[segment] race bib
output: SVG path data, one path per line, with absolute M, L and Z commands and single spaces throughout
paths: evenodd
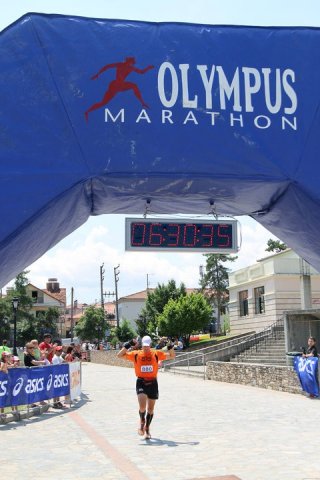
M 153 372 L 153 366 L 151 365 L 145 365 L 141 366 L 141 372 L 144 373 L 148 373 Z

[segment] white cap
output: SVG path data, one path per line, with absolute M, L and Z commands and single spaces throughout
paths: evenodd
M 142 339 L 142 346 L 146 346 L 150 347 L 150 344 L 151 346 L 152 341 L 150 337 L 151 336 L 144 336 Z

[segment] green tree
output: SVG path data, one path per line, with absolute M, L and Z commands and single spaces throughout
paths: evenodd
M 11 307 L 11 319 L 13 316 L 11 302 L 14 297 L 19 298 L 19 304 L 17 312 L 17 345 L 24 345 L 28 341 L 29 341 L 37 335 L 37 323 L 36 318 L 32 315 L 31 311 L 33 304 L 31 297 L 27 294 L 27 286 L 29 282 L 27 277 L 28 271 L 20 272 L 15 279 L 13 289 L 8 292 L 7 300 Z
M 10 303 L 6 297 L 4 298 L 0 298 L 0 345 L 3 339 L 5 339 L 9 340 L 10 338 L 10 321 L 12 314 L 12 307 Z
M 145 314 L 140 313 L 138 317 L 139 318 L 135 320 L 137 333 L 140 337 L 142 337 L 148 334 L 148 320 Z
M 78 323 L 75 327 L 75 334 L 83 340 L 93 341 L 99 338 L 100 340 L 104 338 L 106 327 L 107 329 L 107 323 L 105 319 L 104 313 L 102 309 L 95 306 L 91 306 L 85 309 L 84 315 L 80 319 Z
M 50 307 L 44 312 L 36 317 L 37 328 L 37 332 L 38 338 L 42 338 L 42 337 L 45 332 L 49 332 L 53 338 L 58 336 L 57 323 L 60 316 L 59 308 L 55 307 Z
M 201 290 L 205 296 L 214 307 L 216 311 L 216 316 L 217 320 L 216 324 L 218 334 L 221 330 L 221 309 L 227 305 L 229 296 L 228 287 L 228 273 L 229 269 L 225 266 L 225 263 L 230 262 L 234 262 L 237 258 L 237 256 L 218 254 L 205 254 L 206 260 L 206 271 L 200 281 Z
M 285 250 L 288 248 L 287 245 L 279 240 L 269 239 L 267 242 L 267 247 L 265 250 L 265 251 L 270 252 L 280 253 L 280 252 Z
M 122 342 L 128 341 L 129 340 L 136 336 L 136 333 L 131 326 L 127 319 L 124 319 L 119 327 L 115 327 L 115 334 L 118 339 Z
M 207 301 L 201 293 L 193 293 L 186 296 L 182 296 L 175 300 L 170 299 L 159 316 L 159 331 L 160 335 L 179 337 L 183 336 L 186 338 L 186 342 L 188 345 L 190 336 L 193 332 L 201 330 L 211 321 L 212 310 Z
M 176 300 L 182 296 L 186 296 L 186 289 L 183 283 L 180 284 L 180 287 L 177 287 L 175 282 L 172 278 L 167 285 L 163 284 L 158 284 L 153 292 L 148 292 L 146 303 L 145 307 L 141 310 L 141 316 L 145 318 L 147 329 L 148 334 L 154 334 L 157 332 L 158 324 L 158 316 L 162 313 L 165 306 L 170 299 Z

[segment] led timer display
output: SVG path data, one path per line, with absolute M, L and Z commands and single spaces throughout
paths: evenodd
M 181 250 L 186 251 L 193 251 L 218 253 L 233 253 L 238 251 L 237 244 L 237 220 L 231 220 L 222 221 L 212 220 L 199 221 L 175 219 L 126 219 L 126 250 L 148 250 L 177 251 Z

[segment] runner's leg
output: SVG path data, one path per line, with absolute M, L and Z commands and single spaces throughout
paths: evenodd
M 140 422 L 140 426 L 138 430 L 138 434 L 141 435 L 143 435 L 145 430 L 145 419 L 146 411 L 147 399 L 147 395 L 142 393 L 140 393 L 139 395 L 138 393 L 139 410 Z
M 154 413 L 154 409 L 156 400 L 148 398 L 147 403 L 147 412 L 146 421 L 145 432 L 146 438 L 151 438 L 150 429 L 150 425 L 152 421 Z

